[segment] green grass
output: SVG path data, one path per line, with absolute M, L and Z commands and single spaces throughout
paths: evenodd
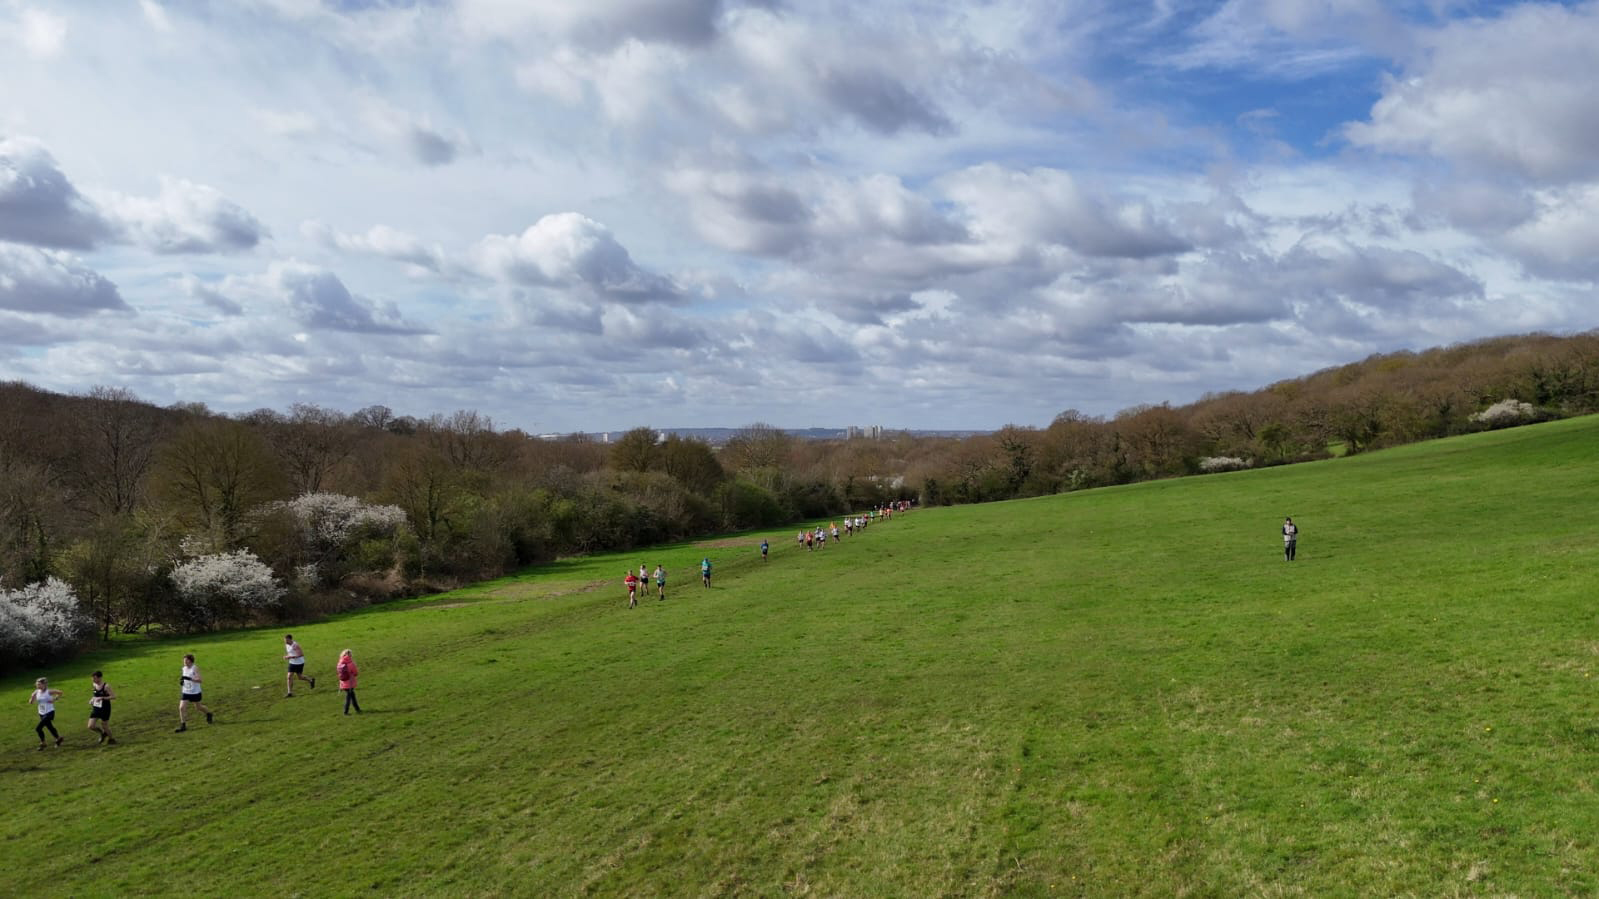
M 438 598 L 383 607 L 294 630 L 322 683 L 314 693 L 282 699 L 281 629 L 124 646 L 44 673 L 65 689 L 66 751 L 33 752 L 30 672 L 0 682 L 12 702 L 9 748 L 0 749 L 0 857 L 10 895 L 224 894 L 1031 895 L 1591 895 L 1599 891 L 1595 684 L 1599 417 L 1433 442 L 1319 463 L 1168 481 L 1011 503 L 917 511 L 814 554 L 795 549 L 792 531 L 772 534 L 773 560 L 758 562 L 759 534 L 713 550 L 690 545 L 568 561 Z M 196 651 L 219 723 L 173 735 L 179 656 Z M 118 748 L 96 751 L 82 721 L 93 667 L 116 687 Z M 663 560 L 673 575 L 668 600 L 625 611 L 622 569 Z M 348 646 L 361 662 L 364 717 L 341 717 L 331 663 Z M 1290 514 L 1302 528 L 1298 563 L 1282 562 L 1278 526 Z M 716 588 L 698 586 L 697 560 L 717 560 Z

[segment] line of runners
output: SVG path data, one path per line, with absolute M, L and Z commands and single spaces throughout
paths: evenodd
M 203 677 L 194 655 L 184 654 L 180 677 L 179 723 L 175 733 L 186 732 L 191 706 L 203 713 L 208 724 L 214 723 L 214 712 L 203 702 Z M 98 746 L 109 746 L 118 744 L 110 729 L 112 703 L 117 694 L 104 679 L 101 671 L 97 670 L 91 674 L 92 689 L 87 729 L 98 733 Z M 60 748 L 66 739 L 55 728 L 56 702 L 65 695 L 63 691 L 49 687 L 47 678 L 40 677 L 26 702 L 37 706 L 38 720 L 36 727 L 40 751 L 47 749 L 46 730 L 54 739 L 54 745 Z M 362 712 L 355 694 L 359 671 L 350 649 L 342 651 L 336 666 L 339 688 L 345 694 L 344 715 Z M 305 654 L 290 633 L 284 637 L 287 667 L 285 699 L 294 697 L 293 687 L 296 680 L 309 684 L 310 690 L 315 688 L 317 679 L 305 675 Z
M 843 537 L 852 536 L 865 530 L 871 522 L 891 520 L 896 511 L 903 513 L 911 508 L 910 501 L 897 501 L 845 519 L 842 531 L 837 521 L 817 526 L 814 530 L 802 529 L 796 534 L 796 543 L 809 551 L 824 549 L 829 537 L 836 543 Z M 631 570 L 624 571 L 623 583 L 627 591 L 627 609 L 637 608 L 639 594 L 648 592 L 653 576 L 658 602 L 665 599 L 667 573 L 663 565 L 657 564 L 652 574 L 646 564 L 640 564 L 636 573 Z M 707 589 L 711 586 L 713 563 L 708 557 L 703 557 L 700 564 L 702 583 Z M 762 561 L 768 561 L 770 552 L 769 540 L 762 538 L 759 549 Z

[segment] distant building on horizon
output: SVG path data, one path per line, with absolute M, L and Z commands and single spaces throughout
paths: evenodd
M 881 439 L 884 434 L 884 428 L 880 425 L 873 425 L 863 428 L 855 425 L 847 426 L 845 435 L 846 439 Z

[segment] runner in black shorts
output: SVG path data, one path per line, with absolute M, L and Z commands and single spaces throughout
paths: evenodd
M 285 656 L 288 666 L 286 678 L 286 697 L 293 697 L 292 687 L 294 680 L 298 678 L 302 681 L 309 683 L 311 688 L 315 689 L 315 678 L 309 678 L 304 675 L 305 658 L 302 649 L 290 634 L 285 634 Z
M 112 737 L 109 727 L 112 702 L 116 694 L 103 680 L 101 671 L 97 670 L 92 673 L 93 692 L 90 702 L 91 709 L 86 728 L 99 733 L 99 745 L 114 745 L 118 742 Z
M 185 654 L 181 678 L 182 692 L 180 698 L 179 709 L 180 725 L 175 732 L 184 732 L 187 728 L 188 705 L 192 703 L 204 713 L 207 723 L 213 723 L 213 713 L 203 702 L 202 679 L 193 654 Z

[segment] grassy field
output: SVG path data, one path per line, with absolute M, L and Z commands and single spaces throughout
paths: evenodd
M 772 535 L 772 561 L 758 561 L 758 536 L 561 562 L 520 577 L 296 628 L 320 687 L 282 698 L 281 629 L 136 644 L 44 672 L 61 688 L 67 749 L 34 752 L 31 671 L 0 682 L 12 705 L 0 765 L 0 894 L 23 896 L 156 894 L 316 896 L 394 894 L 1319 896 L 1584 895 L 1599 893 L 1599 711 L 1592 674 L 1599 666 L 1598 418 L 1465 437 L 1323 462 L 981 506 L 915 511 L 815 554 L 795 548 L 792 531 Z M 173 734 L 180 654 L 197 652 L 218 723 Z M 100 666 L 120 694 L 113 721 L 123 745 L 100 751 L 84 727 L 89 671 Z M 622 569 L 663 561 L 673 575 L 667 600 L 625 610 Z M 362 664 L 362 716 L 342 717 L 331 666 L 346 646 Z M 1278 528 L 1286 514 L 1301 525 L 1299 562 L 1283 563 Z M 716 560 L 716 587 L 698 586 L 700 556 Z

